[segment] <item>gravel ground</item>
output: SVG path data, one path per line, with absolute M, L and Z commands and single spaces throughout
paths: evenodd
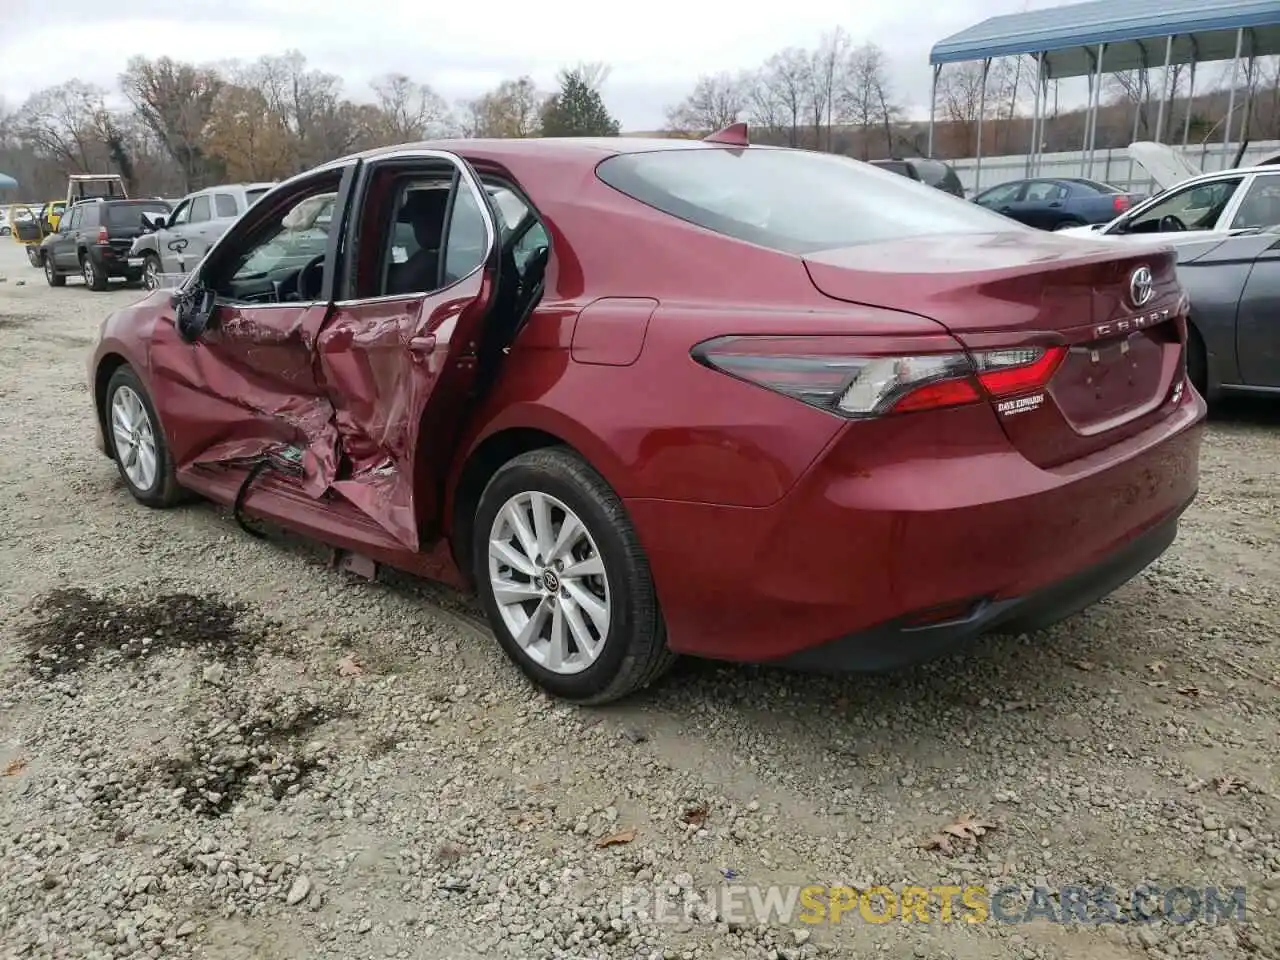
M 820 955 L 937 958 L 1280 958 L 1280 823 L 1277 818 L 1280 655 L 1280 404 L 1235 405 L 1217 414 L 1206 444 L 1201 495 L 1173 549 L 1144 575 L 1092 609 L 1047 634 L 987 641 L 975 653 L 890 678 L 815 678 L 762 669 L 684 663 L 658 688 L 620 706 L 584 711 L 537 695 L 503 658 L 469 600 L 402 577 L 370 583 L 330 570 L 319 547 L 279 536 L 259 543 L 209 504 L 153 513 L 131 502 L 110 463 L 93 449 L 83 362 L 101 317 L 139 294 L 48 288 L 14 243 L 0 243 L 0 485 L 0 947 L 22 957 L 812 958 Z M 1033 923 L 866 922 L 856 909 L 839 924 L 755 922 L 709 894 L 728 885 L 944 885 L 1097 886 L 1247 886 L 1247 920 L 1181 923 L 1161 911 L 1104 925 Z M 993 826 L 980 836 L 958 827 L 951 852 L 927 848 L 926 838 L 968 813 Z M 628 909 L 634 887 L 670 897 Z

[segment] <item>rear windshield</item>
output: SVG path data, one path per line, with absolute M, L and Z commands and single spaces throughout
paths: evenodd
M 104 204 L 105 226 L 109 227 L 124 228 L 139 227 L 141 223 L 141 214 L 169 214 L 168 206 L 160 202 L 135 201 L 137 202 L 121 202 Z
M 1069 182 L 1080 184 L 1100 194 L 1118 194 L 1122 192 L 1119 188 L 1103 183 L 1083 178 L 1072 178 Z
M 246 204 L 250 207 L 267 192 L 269 188 L 245 189 Z
M 910 170 L 908 166 L 905 162 L 897 161 L 876 161 L 872 164 L 883 169 L 888 170 L 900 175 L 906 176 L 910 176 Z
M 923 184 L 844 157 L 801 150 L 754 148 L 740 150 L 697 148 L 614 155 L 597 166 L 598 177 L 617 190 L 663 212 L 733 238 L 788 253 L 803 254 L 828 249 L 928 235 L 976 233 L 1022 229 L 1000 215 Z

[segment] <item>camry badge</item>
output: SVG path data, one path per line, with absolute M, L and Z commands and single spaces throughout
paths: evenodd
M 1135 269 L 1131 275 L 1129 285 L 1129 297 L 1132 305 L 1136 308 L 1140 308 L 1152 300 L 1155 294 L 1153 276 L 1150 268 L 1144 265 Z

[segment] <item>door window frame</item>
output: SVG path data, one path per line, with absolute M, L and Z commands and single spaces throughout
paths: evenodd
M 339 266 L 344 252 L 345 231 L 352 191 L 361 163 L 357 158 L 328 164 L 295 176 L 268 191 L 215 241 L 199 264 L 190 274 L 179 290 L 184 293 L 206 286 L 205 277 L 216 274 L 225 265 L 230 251 L 241 249 L 269 224 L 274 224 L 304 196 L 314 191 L 317 182 L 329 180 L 338 172 L 339 178 L 323 265 L 320 293 L 315 300 L 276 303 L 229 303 L 217 298 L 215 305 L 232 307 L 239 312 L 287 307 L 305 308 L 320 303 L 334 303 Z
M 361 164 L 349 203 L 344 209 L 344 222 L 335 234 L 344 237 L 347 256 L 340 281 L 333 290 L 336 306 L 343 307 L 434 297 L 460 284 L 476 272 L 491 265 L 499 249 L 498 214 L 482 183 L 480 174 L 459 154 L 440 149 L 394 150 Z M 367 205 L 372 177 L 386 166 L 401 168 L 406 178 L 415 176 L 415 165 L 426 163 L 438 171 L 445 163 L 453 167 L 455 190 L 465 184 L 476 199 L 485 224 L 488 255 L 475 268 L 445 287 L 427 292 L 389 294 L 372 297 L 355 297 L 361 233 L 380 243 L 391 236 L 390 225 L 368 231 L 361 223 Z M 441 258 L 446 249 L 454 199 L 450 197 L 446 210 L 445 231 L 441 238 Z

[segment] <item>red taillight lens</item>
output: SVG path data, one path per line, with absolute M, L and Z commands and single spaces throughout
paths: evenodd
M 1041 387 L 1051 378 L 1065 354 L 1065 347 L 1039 347 L 965 353 L 958 343 L 948 340 L 957 349 L 931 353 L 881 353 L 871 341 L 853 337 L 773 337 L 729 336 L 705 342 L 694 348 L 693 358 L 709 367 L 847 418 L 864 418 L 977 403 L 986 396 L 1000 397 Z M 943 338 L 929 338 L 935 349 Z
M 1042 387 L 1050 380 L 1067 353 L 1066 347 L 1054 346 L 1046 348 L 1041 347 L 986 351 L 974 354 L 975 363 L 978 369 L 978 379 L 989 394 L 994 397 L 1006 396 Z
M 1122 194 L 1116 194 L 1113 199 L 1113 208 L 1116 213 L 1121 213 L 1126 211 L 1131 207 L 1132 203 L 1130 196 Z
M 106 226 L 101 226 L 98 228 L 97 239 L 97 243 L 104 244 L 108 242 L 109 238 L 108 232 Z

